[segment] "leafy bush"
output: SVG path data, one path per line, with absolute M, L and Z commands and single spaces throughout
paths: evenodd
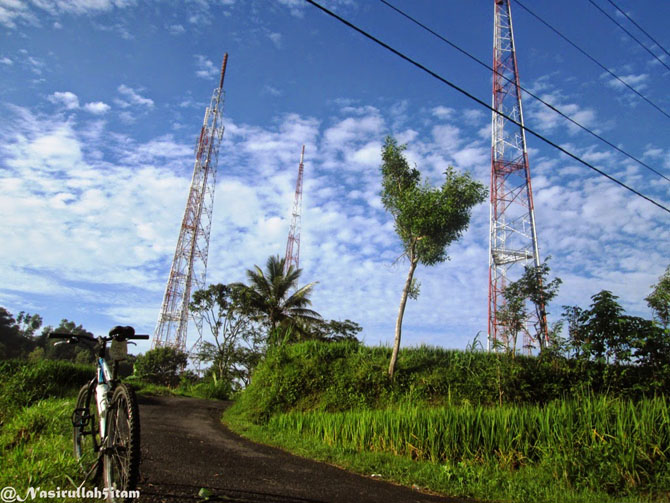
M 644 367 L 629 365 L 607 365 L 599 362 L 515 356 L 477 351 L 457 351 L 423 346 L 401 350 L 394 380 L 389 380 L 385 373 L 391 349 L 383 347 L 367 347 L 348 342 L 324 343 L 315 340 L 272 348 L 257 368 L 248 387 L 241 393 L 234 407 L 256 423 L 266 422 L 274 413 L 295 410 L 341 411 L 365 407 L 380 408 L 409 400 L 427 402 L 434 405 L 467 403 L 476 404 L 541 404 L 575 395 L 607 393 L 611 396 L 636 399 L 657 394 L 670 387 L 670 370 L 655 373 L 652 380 Z
M 233 393 L 232 386 L 229 380 L 220 380 L 216 381 L 212 380 L 206 380 L 191 386 L 189 390 L 189 395 L 195 396 L 201 398 L 207 399 L 226 400 L 230 399 Z
M 134 365 L 135 375 L 140 379 L 153 384 L 169 386 L 173 387 L 178 385 L 180 381 L 180 375 L 185 369 L 187 362 L 187 355 L 183 351 L 170 347 L 161 347 L 149 351 L 137 357 Z

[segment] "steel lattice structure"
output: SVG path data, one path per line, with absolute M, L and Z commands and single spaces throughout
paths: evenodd
M 535 221 L 530 172 L 526 144 L 525 130 L 519 124 L 524 125 L 520 85 L 509 0 L 494 0 L 493 108 L 492 119 L 492 134 L 490 204 L 489 296 L 488 319 L 488 348 L 493 350 L 498 342 L 508 345 L 509 341 L 504 327 L 498 318 L 498 312 L 504 304 L 503 291 L 510 277 L 510 269 L 517 263 L 540 265 L 540 260 Z M 524 346 L 530 348 L 532 341 L 527 329 L 524 335 Z M 541 330 L 546 333 L 546 325 L 542 319 Z M 518 125 L 505 118 L 512 118 Z
M 189 305 L 193 284 L 198 289 L 205 288 L 206 273 L 218 160 L 218 153 L 224 130 L 222 119 L 224 100 L 223 84 L 228 56 L 226 52 L 222 64 L 219 87 L 214 90 L 209 107 L 206 109 L 202 128 L 195 149 L 195 164 L 187 201 L 168 281 L 152 343 L 152 348 L 170 346 L 185 351 L 186 345 L 189 313 Z M 202 317 L 193 317 L 200 336 L 202 329 Z
M 298 175 L 292 212 L 292 219 L 287 242 L 284 267 L 284 273 L 287 273 L 292 264 L 297 271 L 299 267 L 300 237 L 301 223 L 302 201 L 303 173 L 304 169 L 303 160 L 304 160 L 305 144 L 302 148 L 298 170 Z

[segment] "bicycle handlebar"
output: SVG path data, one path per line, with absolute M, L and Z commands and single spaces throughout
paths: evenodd
M 101 337 L 103 340 L 108 341 L 113 339 L 124 340 L 148 340 L 151 336 L 142 334 L 135 335 L 133 327 L 120 327 L 116 326 L 110 331 L 109 336 Z M 97 342 L 98 339 L 89 335 L 83 334 L 77 334 L 56 332 L 52 332 L 47 337 L 51 339 L 74 339 L 81 340 L 81 339 L 93 342 Z

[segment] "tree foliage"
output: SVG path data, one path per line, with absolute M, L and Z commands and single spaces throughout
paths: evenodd
M 330 320 L 327 321 L 323 320 L 317 323 L 315 323 L 312 329 L 314 339 L 334 342 L 349 341 L 358 342 L 357 335 L 362 331 L 362 327 L 357 323 L 346 318 L 344 321 Z
M 572 349 L 574 357 L 579 360 L 589 360 L 602 363 L 625 364 L 632 362 L 651 368 L 670 364 L 670 340 L 668 332 L 650 320 L 634 316 L 627 315 L 618 301 L 618 297 L 609 291 L 603 290 L 593 296 L 589 309 L 584 309 L 574 306 L 564 306 L 564 317 L 568 323 L 568 346 Z
M 406 145 L 399 145 L 393 137 L 387 137 L 382 150 L 382 188 L 381 197 L 384 207 L 393 216 L 395 230 L 403 245 L 403 256 L 407 257 L 410 263 L 410 267 L 401 298 L 395 333 L 394 348 L 388 370 L 389 376 L 393 376 L 401 338 L 402 322 L 407 298 L 418 296 L 418 286 L 413 277 L 418 263 L 430 266 L 448 260 L 447 249 L 451 243 L 459 238 L 468 227 L 472 207 L 486 199 L 487 190 L 482 184 L 473 180 L 469 174 L 462 174 L 450 167 L 444 172 L 445 179 L 441 187 L 432 187 L 426 182 L 422 183 L 419 171 L 415 168 L 411 168 L 403 154 L 406 149 Z
M 547 315 L 546 306 L 557 295 L 559 287 L 562 281 L 559 277 L 549 281 L 549 275 L 550 269 L 548 264 L 549 256 L 545 261 L 538 266 L 532 265 L 525 266 L 523 275 L 517 280 L 508 284 L 503 291 L 503 296 L 506 304 L 498 311 L 498 317 L 508 341 L 508 349 L 516 347 L 518 334 L 524 332 L 538 340 L 541 350 L 545 349 L 545 334 L 548 334 Z M 526 305 L 527 300 L 533 305 L 537 322 L 534 334 L 528 332 L 527 323 L 530 317 Z
M 315 284 L 314 282 L 297 289 L 297 283 L 302 271 L 291 266 L 284 275 L 284 259 L 277 256 L 272 256 L 267 259 L 265 271 L 255 265 L 253 270 L 246 271 L 250 285 L 236 284 L 234 288 L 239 288 L 239 293 L 248 312 L 266 326 L 268 344 L 274 345 L 310 337 L 310 326 L 321 320 L 321 316 L 315 311 L 309 308 L 311 301 L 309 297 Z
M 654 314 L 654 318 L 666 328 L 670 328 L 670 264 L 666 269 L 665 273 L 659 278 L 659 282 L 652 287 L 652 293 L 645 299 Z
M 134 364 L 135 374 L 138 378 L 151 383 L 173 387 L 179 384 L 179 378 L 181 374 L 186 366 L 188 359 L 187 354 L 175 348 L 165 346 L 154 349 L 138 356 Z
M 263 342 L 259 328 L 253 317 L 253 312 L 244 289 L 238 284 L 234 285 L 214 284 L 203 290 L 199 290 L 194 293 L 189 309 L 193 312 L 201 315 L 208 326 L 213 337 L 214 343 L 205 342 L 200 346 L 197 356 L 198 360 L 213 364 L 210 373 L 215 380 L 224 380 L 230 382 L 232 387 L 235 383 L 248 383 L 251 372 L 260 358 L 254 356 L 262 352 Z

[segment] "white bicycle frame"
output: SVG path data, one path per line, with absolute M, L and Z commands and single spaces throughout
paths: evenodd
M 106 417 L 109 403 L 108 397 L 110 386 L 109 384 L 112 379 L 112 374 L 104 358 L 98 357 L 98 366 L 96 392 L 96 402 L 100 425 L 100 440 L 102 445 L 107 435 Z

